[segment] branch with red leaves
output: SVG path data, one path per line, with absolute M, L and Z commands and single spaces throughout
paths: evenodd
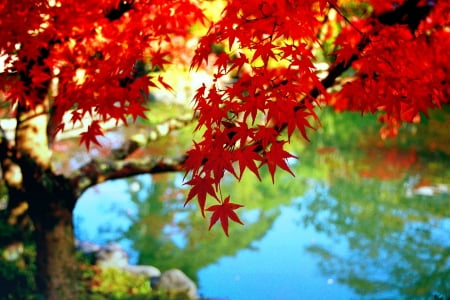
M 244 4 L 231 1 L 225 10 L 223 18 L 211 27 L 209 33 L 202 39 L 191 67 L 196 68 L 210 59 L 209 49 L 214 44 L 227 44 L 231 54 L 221 53 L 215 61 L 216 71 L 213 86 L 200 88 L 195 96 L 199 124 L 197 129 L 204 128 L 203 138 L 188 153 L 185 168 L 192 178 L 185 183 L 191 187 L 186 203 L 197 197 L 202 215 L 205 210 L 213 212 L 210 227 L 220 219 L 224 231 L 228 236 L 228 217 L 237 222 L 233 211 L 241 206 L 234 203 L 232 211 L 228 205 L 230 196 L 222 197 L 219 184 L 227 171 L 239 181 L 247 168 L 259 178 L 259 169 L 266 164 L 273 180 L 277 167 L 292 173 L 286 161 L 294 156 L 285 151 L 283 145 L 289 141 L 294 131 L 299 131 L 306 140 L 306 128 L 311 127 L 309 119 L 318 119 L 313 110 L 320 95 L 327 96 L 326 89 L 332 87 L 340 76 L 351 67 L 358 71 L 359 64 L 364 64 L 374 49 L 381 54 L 389 50 L 376 47 L 385 43 L 385 47 L 395 47 L 391 34 L 397 34 L 393 40 L 407 48 L 409 40 L 415 45 L 413 34 L 431 10 L 431 6 L 420 6 L 418 0 L 409 0 L 390 12 L 383 13 L 370 19 L 362 30 L 354 30 L 356 25 L 348 26 L 352 33 L 353 44 L 346 45 L 343 40 L 335 62 L 324 79 L 319 80 L 314 72 L 312 48 L 310 44 L 318 42 L 315 33 L 320 25 L 318 21 L 324 10 L 324 5 L 318 11 L 309 6 L 311 2 L 297 3 L 265 3 L 256 6 L 254 0 Z M 218 80 L 233 73 L 238 72 L 238 79 L 225 87 Z M 296 14 L 303 9 L 308 12 L 309 29 L 301 26 L 305 22 Z M 405 116 L 402 112 L 385 110 L 387 114 L 403 121 Z M 288 62 L 288 67 L 278 69 L 271 67 L 270 62 Z M 388 98 L 394 104 L 405 100 L 392 89 L 393 98 Z M 363 111 L 371 111 L 369 101 L 353 108 Z M 209 197 L 220 203 L 206 208 L 206 202 Z M 281 139 L 281 133 L 287 129 L 288 140 Z M 438 78 L 429 79 L 441 86 L 443 81 Z M 439 98 L 435 98 L 425 108 L 434 106 Z M 371 74 L 377 73 L 379 78 L 381 70 L 372 69 Z M 367 70 L 363 70 L 360 76 L 361 83 Z M 386 108 L 386 104 L 378 104 L 378 108 Z M 405 30 L 409 32 L 410 38 L 406 37 Z M 365 95 L 354 93 L 358 98 Z M 333 2 L 332 8 L 338 9 Z M 299 41 L 309 41 L 309 44 Z

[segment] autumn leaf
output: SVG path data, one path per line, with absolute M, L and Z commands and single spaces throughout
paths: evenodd
M 255 162 L 257 161 L 261 161 L 263 160 L 260 154 L 258 154 L 256 150 L 256 146 L 248 146 L 239 151 L 235 151 L 237 152 L 235 154 L 239 163 L 239 171 L 240 169 L 239 179 L 241 179 L 244 172 L 246 168 L 250 169 L 257 177 L 260 181 L 262 180 L 259 173 L 259 168 L 256 164 Z
M 260 57 L 264 63 L 264 65 L 267 65 L 270 58 L 277 60 L 277 58 L 275 55 L 273 50 L 275 47 L 274 45 L 268 42 L 266 42 L 255 47 L 255 52 L 251 61 L 253 63 L 256 59 Z
M 283 149 L 283 147 L 286 141 L 277 141 L 270 146 L 270 150 L 266 151 L 266 155 L 268 168 L 272 178 L 272 182 L 275 182 L 274 175 L 275 177 L 276 168 L 279 167 L 289 173 L 293 176 L 295 176 L 289 167 L 287 163 L 287 159 L 292 158 L 297 158 L 297 157 L 288 152 Z
M 147 116 L 145 115 L 145 111 L 149 110 L 141 104 L 135 101 L 133 101 L 128 105 L 127 109 L 128 115 L 129 113 L 132 117 L 134 122 L 136 121 L 138 117 L 140 117 L 144 119 L 147 119 Z
M 165 89 L 172 92 L 173 94 L 174 92 L 174 91 L 172 87 L 166 82 L 164 80 L 162 76 L 158 76 L 158 81 L 164 88 Z
M 44 87 L 46 82 L 48 82 L 51 78 L 49 74 L 43 70 L 43 68 L 36 66 L 31 69 L 30 74 L 31 75 L 33 84 L 34 84 L 38 87 Z
M 92 143 L 97 144 L 95 145 L 101 146 L 97 139 L 98 136 L 102 136 L 103 135 L 103 131 L 98 120 L 94 120 L 88 127 L 86 131 L 81 133 L 80 136 L 80 144 L 84 143 L 87 149 L 89 149 Z
M 225 234 L 229 236 L 228 230 L 229 224 L 229 219 L 239 224 L 243 225 L 243 223 L 235 212 L 236 209 L 243 207 L 243 205 L 238 204 L 229 202 L 231 197 L 227 196 L 221 204 L 209 206 L 206 210 L 213 213 L 212 214 L 210 219 L 209 230 L 220 220 L 222 228 Z
M 169 52 L 162 52 L 161 49 L 158 49 L 158 50 L 154 52 L 152 58 L 151 57 L 151 62 L 152 66 L 156 68 L 156 67 L 162 70 L 164 70 L 164 66 L 170 64 L 170 60 L 166 59 L 170 54 Z
M 201 212 L 204 218 L 205 214 L 204 212 L 205 210 L 205 206 L 207 195 L 211 195 L 213 197 L 217 199 L 216 193 L 214 189 L 215 181 L 214 179 L 210 177 L 205 175 L 204 178 L 198 175 L 194 175 L 192 179 L 184 183 L 192 186 L 189 192 L 186 200 L 185 205 L 189 202 L 195 197 L 197 197 Z

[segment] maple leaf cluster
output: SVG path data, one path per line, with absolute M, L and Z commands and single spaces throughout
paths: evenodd
M 382 137 L 395 135 L 402 122 L 415 122 L 431 108 L 440 107 L 449 101 L 449 25 L 443 14 L 448 16 L 449 4 L 443 1 L 366 1 L 366 9 L 353 12 L 344 4 L 364 1 L 252 1 L 229 1 L 220 20 L 212 25 L 207 34 L 201 40 L 191 67 L 196 68 L 205 63 L 212 63 L 216 68 L 214 83 L 210 87 L 203 86 L 194 97 L 199 118 L 198 129 L 203 129 L 203 138 L 195 144 L 185 165 L 193 178 L 186 183 L 192 187 L 187 202 L 196 197 L 203 213 L 208 198 L 215 199 L 228 208 L 214 205 L 212 224 L 227 217 L 236 220 L 229 207 L 229 195 L 223 200 L 219 184 L 227 172 L 239 180 L 247 168 L 260 179 L 259 170 L 266 165 L 273 181 L 276 170 L 280 168 L 291 173 L 287 160 L 296 156 L 284 150 L 293 133 L 298 130 L 307 139 L 307 128 L 312 128 L 311 121 L 318 120 L 313 108 L 322 103 L 332 105 L 338 110 L 355 110 L 363 112 L 382 112 L 379 119 L 386 124 L 381 133 Z M 334 49 L 330 54 L 328 74 L 322 80 L 316 67 L 316 53 L 321 50 L 325 42 L 332 44 Z M 210 49 L 215 44 L 223 45 L 224 51 L 212 57 Z M 352 74 L 340 83 L 335 81 L 345 71 Z M 327 88 L 338 86 L 339 93 L 329 96 Z M 227 233 L 228 223 L 221 223 Z
M 234 204 L 229 204 L 229 196 L 223 197 L 220 192 L 220 183 L 226 173 L 232 174 L 237 180 L 241 180 L 243 173 L 248 169 L 260 179 L 259 171 L 263 166 L 267 166 L 273 181 L 277 167 L 289 172 L 288 159 L 296 157 L 284 150 L 284 146 L 297 129 L 307 140 L 306 129 L 311 127 L 311 119 L 317 118 L 314 111 L 316 99 L 309 96 L 310 91 L 315 88 L 325 93 L 313 65 L 313 52 L 319 41 L 317 36 L 324 14 L 325 1 L 229 1 L 220 20 L 212 25 L 206 35 L 201 39 L 191 66 L 197 68 L 212 60 L 216 69 L 212 86 L 202 86 L 195 96 L 195 110 L 199 113 L 197 130 L 202 130 L 203 138 L 189 151 L 185 167 L 191 173 L 192 179 L 186 182 L 191 188 L 187 201 L 197 197 L 200 209 L 204 213 L 207 196 L 216 199 L 222 206 L 215 205 L 207 209 L 215 208 L 211 224 L 220 219 L 224 230 L 228 232 L 228 223 L 216 214 L 224 214 L 236 221 L 233 210 L 228 207 L 239 208 Z M 210 48 L 216 44 L 223 45 L 225 50 L 212 58 Z M 281 131 L 287 128 L 287 137 L 282 137 Z
M 418 5 L 402 16 L 400 22 L 393 24 L 393 19 L 396 15 L 385 11 L 397 7 L 405 1 L 371 1 L 379 17 L 375 22 L 372 17 L 362 18 L 356 18 L 351 22 L 355 27 L 349 27 L 337 38 L 340 49 L 336 52 L 339 59 L 348 60 L 353 56 L 359 56 L 352 63 L 352 69 L 356 72 L 352 78 L 348 78 L 341 91 L 334 95 L 330 103 L 338 110 L 348 110 L 374 113 L 381 112 L 379 119 L 386 125 L 381 129 L 381 137 L 395 137 L 403 122 L 419 122 L 423 116 L 428 117 L 428 109 L 441 108 L 444 104 L 449 102 L 450 88 L 449 81 L 449 71 L 450 59 L 448 52 L 450 41 L 448 18 L 450 10 L 450 4 L 446 1 L 410 1 Z M 362 49 L 357 49 L 363 44 L 368 44 Z M 426 12 L 430 12 L 425 18 L 421 18 Z

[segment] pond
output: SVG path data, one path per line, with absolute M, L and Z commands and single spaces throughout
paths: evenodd
M 381 142 L 374 119 L 364 119 L 352 114 L 337 115 L 325 111 L 321 116 L 324 125 L 312 137 L 311 143 L 294 143 L 291 150 L 300 159 L 289 161 L 296 177 L 279 172 L 273 186 L 268 172 L 264 172 L 262 183 L 248 175 L 240 184 L 225 179 L 223 192 L 231 195 L 233 200 L 246 206 L 238 211 L 245 225 L 232 225 L 228 239 L 218 227 L 208 231 L 208 221 L 202 218 L 196 205 L 182 206 L 187 192 L 182 183 L 182 174 L 148 175 L 105 183 L 87 191 L 80 200 L 75 210 L 76 238 L 102 244 L 117 239 L 131 254 L 131 263 L 152 264 L 163 270 L 175 267 L 181 269 L 197 282 L 201 296 L 211 299 L 360 299 L 413 298 L 438 299 L 450 296 L 450 121 L 448 112 L 439 115 L 426 124 L 405 126 L 397 139 Z

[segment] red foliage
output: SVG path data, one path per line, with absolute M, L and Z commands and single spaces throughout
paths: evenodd
M 165 64 L 178 61 L 180 56 L 175 49 L 179 50 L 177 37 L 181 37 L 185 40 L 191 38 L 190 27 L 197 22 L 204 22 L 205 18 L 197 4 L 187 0 L 163 1 L 122 1 L 112 0 L 92 1 L 54 0 L 19 1 L 5 0 L 0 5 L 0 13 L 2 17 L 0 24 L 0 53 L 8 54 L 5 73 L 20 74 L 20 80 L 13 76 L 3 80 L 0 85 L 7 93 L 7 99 L 13 103 L 18 102 L 26 106 L 42 100 L 37 93 L 40 87 L 47 85 L 50 78 L 55 76 L 59 79 L 58 92 L 52 103 L 57 122 L 61 121 L 64 112 L 75 109 L 80 116 L 91 115 L 98 121 L 113 119 L 124 122 L 128 115 L 134 118 L 143 115 L 142 95 L 148 93 L 148 89 L 157 87 L 170 88 L 161 77 L 142 76 L 136 69 L 137 62 L 142 61 L 150 63 L 153 68 L 163 69 Z M 95 127 L 89 126 L 83 141 L 88 145 L 93 139 Z
M 239 181 L 247 168 L 260 179 L 259 170 L 266 164 L 273 180 L 277 167 L 291 172 L 286 160 L 294 156 L 283 148 L 297 130 L 307 140 L 306 129 L 311 128 L 317 119 L 314 110 L 318 103 L 327 103 L 339 110 L 355 110 L 363 112 L 382 112 L 380 120 L 386 123 L 382 136 L 393 136 L 402 122 L 416 122 L 431 108 L 440 107 L 449 102 L 450 32 L 448 18 L 450 7 L 449 1 L 395 0 L 346 0 L 336 1 L 316 0 L 294 1 L 257 0 L 243 1 L 229 0 L 219 20 L 210 24 L 208 32 L 201 37 L 190 61 L 192 70 L 211 62 L 214 69 L 212 86 L 203 85 L 194 96 L 198 125 L 196 130 L 202 130 L 203 136 L 188 153 L 185 168 L 191 179 L 186 182 L 191 188 L 186 203 L 197 197 L 203 215 L 209 196 L 222 203 L 208 208 L 212 213 L 211 226 L 220 219 L 224 230 L 228 235 L 228 218 L 239 223 L 235 210 L 241 206 L 218 198 L 221 179 L 229 172 Z M 164 70 L 170 63 L 185 63 L 193 24 L 208 24 L 198 2 L 194 0 L 155 1 L 135 0 L 122 1 L 114 0 L 89 1 L 59 0 L 4 0 L 0 5 L 0 50 L 4 63 L 0 84 L 8 101 L 26 108 L 42 101 L 51 78 L 58 78 L 58 92 L 52 99 L 52 112 L 57 123 L 62 121 L 63 113 L 72 112 L 72 122 L 80 121 L 89 114 L 94 119 L 80 140 L 88 147 L 103 133 L 99 122 L 111 119 L 127 123 L 127 118 L 144 117 L 145 103 L 149 88 L 172 89 L 160 75 L 153 76 L 138 66 L 143 61 L 154 70 Z M 317 56 L 327 44 L 332 44 L 334 56 L 325 61 L 330 67 L 322 78 L 316 68 Z M 359 3 L 365 9 L 347 9 L 348 2 Z M 221 44 L 225 50 L 217 55 L 211 50 Z M 331 86 L 340 91 L 329 96 Z M 65 129 L 63 124 L 53 126 L 59 130 Z
M 356 48 L 358 43 L 354 43 L 349 47 L 346 43 L 339 54 L 337 59 L 348 60 L 351 55 L 359 52 L 357 59 L 353 61 L 352 67 L 356 72 L 354 78 L 347 83 L 340 92 L 336 94 L 331 102 L 337 110 L 349 110 L 365 112 L 383 112 L 379 120 L 387 125 L 381 131 L 382 138 L 395 136 L 402 122 L 420 122 L 420 112 L 427 116 L 428 110 L 432 108 L 438 108 L 449 102 L 450 89 L 449 80 L 449 71 L 450 59 L 447 53 L 450 45 L 450 36 L 448 20 L 444 22 L 443 15 L 450 13 L 450 4 L 445 1 L 427 1 L 415 1 L 418 6 L 412 9 L 415 18 L 408 23 L 404 22 L 407 16 L 403 16 L 401 21 L 394 24 L 386 22 L 387 17 L 380 19 L 389 24 L 375 23 L 371 18 L 358 21 L 365 24 L 365 38 L 371 41 L 361 51 Z M 429 9 L 430 12 L 416 28 L 412 28 L 414 22 Z M 349 40 L 348 36 L 362 36 L 357 31 L 349 29 L 342 39 Z M 383 13 L 389 5 L 384 2 L 374 2 Z M 393 5 L 397 8 L 400 3 Z M 384 9 L 380 8 L 383 3 Z
M 210 221 L 209 230 L 219 219 L 224 232 L 228 237 L 228 218 L 237 223 L 243 224 L 236 213 L 233 211 L 243 206 L 242 205 L 234 203 L 229 202 L 230 197 L 226 197 L 221 204 L 217 205 L 213 205 L 208 208 L 207 211 L 211 211 L 212 215 Z

